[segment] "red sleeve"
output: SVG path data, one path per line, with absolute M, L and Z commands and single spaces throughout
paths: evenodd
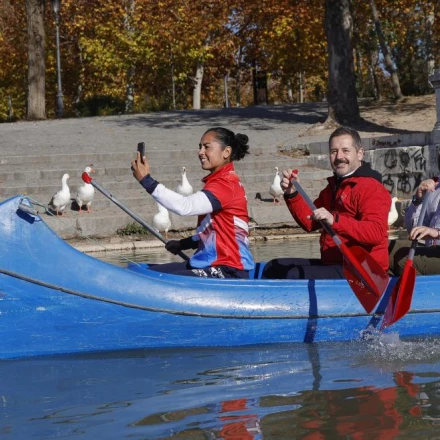
M 298 193 L 295 197 L 286 200 L 286 204 L 291 214 L 295 220 L 301 228 L 308 232 L 314 231 L 322 228 L 321 222 L 314 221 L 306 217 L 311 215 L 312 211 L 304 200 Z M 325 207 L 324 200 L 326 200 L 326 192 L 327 188 L 325 188 L 314 202 L 315 208 Z
M 382 242 L 388 230 L 388 215 L 391 205 L 391 198 L 388 192 L 382 184 L 372 179 L 363 179 L 363 182 L 357 185 L 353 193 L 352 201 L 358 214 L 354 218 L 348 215 L 340 214 L 337 220 L 332 225 L 333 230 L 339 235 L 348 239 L 352 239 L 361 244 L 376 246 Z

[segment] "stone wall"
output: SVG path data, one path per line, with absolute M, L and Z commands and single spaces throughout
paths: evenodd
M 415 133 L 411 134 L 367 138 L 363 139 L 365 151 L 365 160 L 371 163 L 372 167 L 383 175 L 383 182 L 392 196 L 396 196 L 403 200 L 410 199 L 421 180 L 430 177 L 439 176 L 440 162 L 439 158 L 440 148 L 439 144 L 432 144 L 431 133 Z M 329 168 L 328 147 L 328 142 L 309 144 L 310 162 L 317 166 Z
M 380 172 L 383 177 L 383 183 L 392 196 L 396 196 L 401 199 L 407 199 L 411 198 L 421 181 L 429 177 L 437 176 L 439 173 L 439 165 L 438 161 L 439 149 L 439 145 L 426 145 L 424 146 L 415 146 L 388 148 L 381 148 L 374 150 L 369 150 L 366 159 L 371 162 L 373 168 Z

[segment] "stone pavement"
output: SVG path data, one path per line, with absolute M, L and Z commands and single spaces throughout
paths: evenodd
M 250 155 L 235 165 L 246 189 L 251 217 L 259 226 L 295 225 L 283 202 L 275 205 L 268 191 L 275 174 L 275 165 L 281 170 L 290 167 L 300 169 L 303 185 L 313 198 L 323 186 L 325 178 L 331 174 L 330 168 L 319 168 L 306 156 L 290 157 L 280 154 L 280 149 L 289 149 L 316 141 L 327 141 L 328 135 L 309 137 L 300 135 L 311 125 L 323 121 L 328 113 L 325 102 L 284 106 L 269 106 L 192 111 L 179 111 L 117 116 L 0 124 L 0 201 L 18 194 L 25 194 L 46 205 L 53 194 L 61 188 L 61 177 L 66 172 L 70 174 L 69 184 L 73 198 L 77 187 L 82 184 L 81 175 L 86 165 L 93 164 L 96 172 L 93 178 L 151 225 L 153 216 L 157 211 L 155 203 L 131 175 L 130 162 L 135 156 L 137 142 L 145 141 L 153 177 L 173 190 L 180 182 L 182 165 L 186 167 L 188 179 L 196 191 L 202 187 L 201 179 L 206 173 L 201 170 L 197 155 L 199 139 L 207 129 L 214 126 L 223 126 L 248 135 L 250 140 Z M 92 212 L 79 214 L 74 202 L 65 209 L 65 216 L 58 219 L 43 213 L 43 217 L 64 239 L 78 236 L 107 237 L 114 235 L 117 230 L 135 222 L 128 215 L 97 191 L 92 207 Z M 178 217 L 172 214 L 172 229 L 179 230 L 194 228 L 196 218 Z

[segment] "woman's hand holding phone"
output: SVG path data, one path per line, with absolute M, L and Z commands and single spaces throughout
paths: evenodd
M 137 150 L 140 154 L 141 158 L 142 163 L 145 156 L 146 152 L 145 143 L 143 142 L 139 142 L 137 146 Z
M 138 143 L 136 160 L 131 162 L 131 168 L 133 172 L 133 176 L 140 182 L 144 177 L 150 173 L 149 165 L 145 155 L 145 144 L 142 142 Z

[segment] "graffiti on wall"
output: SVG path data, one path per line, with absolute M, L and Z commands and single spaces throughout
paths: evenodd
M 438 174 L 438 159 L 437 148 L 425 147 L 411 147 L 383 148 L 374 151 L 373 167 L 383 175 L 383 183 L 390 193 L 390 194 L 405 198 L 410 198 L 422 180 L 431 176 Z

